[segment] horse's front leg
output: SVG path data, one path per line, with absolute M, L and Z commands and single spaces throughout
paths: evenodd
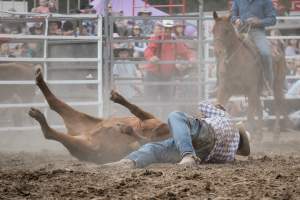
M 248 99 L 248 110 L 247 115 L 248 127 L 249 131 L 253 132 L 254 133 L 254 137 L 256 141 L 261 141 L 263 136 L 262 134 L 263 120 L 263 116 L 262 107 L 259 95 L 258 96 L 256 92 L 255 94 L 249 96 Z M 254 118 L 257 117 L 257 120 Z

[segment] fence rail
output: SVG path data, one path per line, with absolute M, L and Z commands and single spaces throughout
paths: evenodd
M 58 85 L 97 85 L 97 100 L 93 101 L 86 101 L 66 102 L 72 106 L 96 106 L 99 116 L 103 116 L 102 75 L 102 46 L 103 42 L 102 33 L 102 17 L 97 15 L 78 15 L 44 14 L 26 13 L 4 12 L 13 15 L 22 15 L 27 17 L 21 18 L 12 17 L 8 18 L 2 17 L 0 21 L 10 21 L 17 22 L 15 21 L 29 22 L 34 21 L 43 22 L 45 26 L 45 32 L 41 35 L 10 34 L 0 34 L 0 38 L 7 38 L 13 40 L 22 40 L 22 42 L 31 41 L 43 41 L 43 52 L 42 57 L 33 57 L 35 58 L 21 57 L 12 58 L 8 57 L 0 57 L 0 62 L 19 62 L 42 63 L 45 81 L 49 84 Z M 96 80 L 48 80 L 48 68 L 50 63 L 61 62 L 67 63 L 82 62 L 96 63 L 97 67 L 95 68 L 98 76 Z M 48 46 L 51 39 L 60 42 L 65 41 L 70 42 L 74 41 L 87 42 L 93 41 L 97 43 L 97 51 L 96 57 L 90 58 L 82 58 L 78 57 L 72 58 L 57 58 L 49 57 Z M 98 29 L 97 30 L 97 36 L 56 36 L 48 35 L 48 25 L 50 21 L 58 19 L 61 20 L 85 20 L 87 19 L 96 21 Z M 39 107 L 44 108 L 45 115 L 47 115 L 47 109 L 48 105 L 45 100 L 43 103 L 6 103 L 0 104 L 0 108 L 4 109 L 13 108 L 18 108 Z M 29 80 L 0 80 L 0 85 L 34 85 L 36 82 Z M 36 129 L 36 126 L 29 127 L 0 127 L 0 132 L 19 130 L 29 130 Z
M 127 43 L 134 42 L 148 42 L 148 39 L 130 38 L 114 38 L 110 31 L 112 31 L 112 24 L 115 20 L 122 19 L 131 19 L 135 20 L 144 19 L 143 17 L 114 17 L 108 22 L 111 30 L 107 30 L 103 37 L 102 24 L 102 17 L 95 15 L 62 15 L 58 14 L 48 15 L 21 13 L 14 13 L 8 12 L 6 13 L 27 16 L 20 21 L 39 21 L 44 20 L 45 24 L 45 33 L 42 35 L 26 35 L 20 34 L 16 35 L 0 34 L 0 37 L 8 38 L 14 40 L 30 41 L 31 40 L 39 40 L 44 42 L 43 56 L 38 58 L 6 58 L 0 57 L 0 61 L 17 62 L 25 62 L 38 63 L 43 62 L 44 74 L 45 79 L 48 84 L 59 85 L 80 85 L 82 84 L 97 85 L 97 101 L 75 102 L 67 102 L 73 106 L 98 106 L 98 115 L 103 116 L 104 104 L 103 98 L 109 96 L 103 90 L 105 89 L 102 84 L 111 73 L 109 70 L 113 64 L 146 64 L 150 62 L 142 60 L 134 61 L 136 60 L 118 60 L 105 54 L 112 54 L 112 49 L 108 46 L 103 46 L 103 39 L 107 39 L 109 43 L 118 43 L 123 42 Z M 176 40 L 162 41 L 157 41 L 158 43 L 173 42 L 187 42 L 189 41 L 198 42 L 198 58 L 195 62 L 198 66 L 198 72 L 199 77 L 197 81 L 192 81 L 180 82 L 176 81 L 164 84 L 183 85 L 198 85 L 199 89 L 199 95 L 198 100 L 208 98 L 208 89 L 207 84 L 214 82 L 216 79 L 209 78 L 206 65 L 215 63 L 214 58 L 209 58 L 208 53 L 209 45 L 213 40 L 212 36 L 204 38 L 204 22 L 208 20 L 213 20 L 213 17 L 199 16 L 173 16 L 171 17 L 152 17 L 151 19 L 161 20 L 162 19 L 185 20 L 193 20 L 197 22 L 198 37 L 185 38 Z M 58 62 L 82 62 L 97 63 L 97 80 L 49 80 L 48 73 L 49 63 L 55 63 Z M 68 57 L 64 58 L 50 58 L 48 54 L 48 48 L 50 40 L 65 41 L 76 41 L 97 42 L 97 56 L 93 58 L 72 58 Z M 54 36 L 48 35 L 48 26 L 49 22 L 56 19 L 62 19 L 75 20 L 88 19 L 97 20 L 97 36 Z M 44 103 L 31 103 L 9 104 L 0 104 L 0 108 L 18 108 L 36 106 L 46 108 L 48 104 Z M 36 82 L 24 80 L 8 81 L 0 81 L 0 85 L 32 85 Z M 120 79 L 115 81 L 124 85 L 131 83 L 147 85 L 140 80 L 124 80 Z M 163 61 L 157 63 L 159 64 L 190 64 L 190 62 L 181 60 L 179 61 Z M 300 39 L 300 36 L 270 36 L 269 39 Z M 278 17 L 278 20 L 299 20 L 300 16 L 292 16 L 290 17 Z M 1 127 L 0 131 L 10 130 L 14 130 L 14 127 Z M 287 56 L 286 59 L 299 59 L 300 55 L 294 56 Z M 155 102 L 151 104 L 143 103 L 140 105 L 162 105 Z M 300 76 L 288 76 L 287 79 L 296 79 Z M 177 105 L 184 105 L 189 102 L 178 102 Z M 12 21 L 12 19 L 4 18 L 0 20 Z M 157 85 L 162 83 L 150 83 L 149 85 Z M 15 130 L 20 130 L 20 127 L 15 127 Z M 21 130 L 27 130 L 31 127 L 27 127 Z M 105 69 L 101 68 L 104 63 Z

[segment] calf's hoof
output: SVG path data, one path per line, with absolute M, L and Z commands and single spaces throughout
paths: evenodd
M 41 67 L 37 67 L 35 73 L 35 80 L 37 85 L 38 85 L 44 81 L 42 73 L 42 71 Z
M 111 97 L 110 98 L 113 102 L 118 103 L 122 102 L 123 100 L 124 102 L 124 99 L 119 93 L 114 90 L 112 90 L 111 93 Z
M 39 110 L 35 108 L 32 108 L 30 109 L 28 114 L 33 118 L 39 122 L 43 133 L 46 139 L 54 139 L 53 133 L 52 135 L 49 127 L 46 121 L 46 119 L 43 113 Z
M 45 122 L 45 117 L 43 113 L 39 110 L 35 108 L 32 107 L 29 111 L 29 112 L 28 114 L 33 118 L 39 122 L 41 122 L 39 123 Z

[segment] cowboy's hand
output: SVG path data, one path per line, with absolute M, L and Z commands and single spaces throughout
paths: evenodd
M 150 62 L 155 63 L 159 61 L 159 58 L 156 56 L 154 56 L 150 58 Z
M 179 71 L 183 71 L 188 67 L 186 65 L 180 64 L 175 64 L 175 66 Z
M 248 24 L 255 27 L 259 27 L 261 24 L 262 23 L 260 19 L 256 17 L 252 17 L 250 18 L 249 18 L 246 20 L 247 24 Z
M 240 19 L 236 19 L 238 20 L 235 20 L 234 25 L 237 27 L 235 28 L 239 28 L 242 24 L 241 20 Z

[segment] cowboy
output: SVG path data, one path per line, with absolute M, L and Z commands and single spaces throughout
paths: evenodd
M 143 17 L 143 19 L 139 20 L 138 20 L 134 23 L 139 26 L 143 32 L 142 35 L 147 37 L 151 35 L 153 31 L 155 23 L 154 21 L 150 19 L 150 17 L 152 14 L 152 12 L 145 8 L 142 9 L 142 10 L 138 12 L 138 16 Z
M 182 112 L 173 112 L 169 114 L 168 121 L 169 129 L 172 137 L 166 140 L 158 142 L 150 143 L 144 145 L 136 151 L 131 153 L 123 159 L 119 161 L 107 164 L 104 166 L 127 168 L 141 168 L 153 163 L 178 163 L 179 165 L 191 167 L 196 165 L 198 160 L 201 163 L 226 163 L 234 161 L 236 155 L 247 156 L 250 154 L 250 134 L 244 129 L 242 124 L 235 125 L 229 115 L 221 105 L 216 106 L 205 102 L 199 103 L 199 108 L 200 116 L 194 117 Z
M 275 25 L 276 23 L 276 12 L 274 8 L 271 0 L 234 0 L 232 7 L 232 16 L 231 21 L 235 24 L 237 28 L 244 31 L 248 29 L 247 33 L 248 32 L 250 37 L 256 45 L 262 57 L 263 66 L 264 66 L 263 72 L 264 76 L 268 83 L 267 89 L 273 89 L 273 82 L 272 57 L 270 46 L 266 37 L 265 31 L 265 27 Z

